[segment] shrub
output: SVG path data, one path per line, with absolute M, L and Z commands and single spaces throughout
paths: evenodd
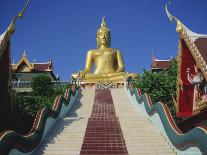
M 44 74 L 41 74 L 37 76 L 32 79 L 32 81 L 31 86 L 33 90 L 33 94 L 39 96 L 47 96 L 49 97 L 53 95 L 54 94 L 54 90 L 52 85 L 50 77 Z
M 52 108 L 53 100 L 54 102 L 54 97 L 48 97 L 44 96 L 46 97 L 40 96 L 17 96 L 16 99 L 15 108 L 19 110 L 17 111 L 21 111 L 21 114 L 24 115 L 28 115 L 32 117 L 36 117 L 35 116 L 38 110 L 46 106 Z
M 55 95 L 63 95 L 65 93 L 66 89 L 70 88 L 72 86 L 69 84 L 64 84 L 58 83 L 55 85 L 54 92 L 55 90 Z
M 57 83 L 53 86 L 50 79 L 51 78 L 46 75 L 42 74 L 41 75 L 34 77 L 32 81 L 32 87 L 33 91 L 32 92 L 28 92 L 18 93 L 16 96 L 16 101 L 13 106 L 13 123 L 11 123 L 12 128 L 16 131 L 21 133 L 25 133 L 29 131 L 31 128 L 35 117 L 39 109 L 41 109 L 45 107 L 46 106 L 52 108 L 54 100 L 57 95 L 63 95 L 66 89 L 70 87 L 70 85 L 66 84 Z
M 141 75 L 140 80 L 136 82 L 136 87 L 140 88 L 141 89 L 143 93 L 147 93 L 149 94 L 151 98 L 153 103 L 161 101 L 165 103 L 169 108 L 171 112 L 171 113 L 175 118 L 175 107 L 173 103 L 173 99 L 172 96 L 174 96 L 175 98 L 176 90 L 177 71 L 177 64 L 176 60 L 173 60 L 173 62 L 170 68 L 166 70 L 164 70 L 158 73 L 154 73 L 151 71 L 144 70 L 143 74 Z

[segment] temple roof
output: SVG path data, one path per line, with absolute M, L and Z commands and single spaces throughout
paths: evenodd
M 165 9 L 166 9 L 166 13 L 168 17 L 171 21 L 175 21 L 177 25 L 176 26 L 176 30 L 180 37 L 180 40 L 184 40 L 192 55 L 198 67 L 202 72 L 206 80 L 207 80 L 207 34 L 199 34 L 190 30 L 187 26 L 186 26 L 176 17 L 170 14 L 170 13 L 168 10 L 168 8 L 169 4 L 166 4 Z
M 5 40 L 6 32 L 4 32 L 4 33 L 0 35 L 0 50 L 2 50 L 4 41 Z
M 6 43 L 8 39 L 7 31 L 6 31 L 0 35 L 0 59 L 2 55 L 3 54 Z
M 53 66 L 52 61 L 44 62 L 40 63 L 36 63 L 36 62 L 31 63 L 28 59 L 25 52 L 24 52 L 20 60 L 15 64 L 16 63 L 11 64 L 12 66 L 12 70 L 15 72 L 38 72 L 53 71 Z
M 39 71 L 48 71 L 53 70 L 52 66 L 52 62 L 46 62 L 44 63 L 32 63 L 34 66 L 34 70 Z
M 188 47 L 193 53 L 198 52 L 201 57 L 199 56 L 200 57 L 195 57 L 195 59 L 199 60 L 197 61 L 204 60 L 207 65 L 207 34 L 200 34 L 193 32 L 185 26 L 183 24 L 183 29 L 181 33 L 180 37 L 185 40 L 185 41 L 188 46 Z
M 182 30 L 183 31 L 179 32 L 180 36 L 181 37 L 179 38 L 184 40 L 192 55 L 197 64 L 198 68 L 200 68 L 202 72 L 205 77 L 206 81 L 207 79 L 207 45 L 207 34 L 200 34 L 193 32 L 189 29 L 183 24 L 182 25 Z
M 171 60 L 164 60 L 156 59 L 153 57 L 151 68 L 152 70 L 155 69 L 167 69 L 171 66 L 172 62 Z
M 16 21 L 18 18 L 22 18 L 24 15 L 25 11 L 26 11 L 29 4 L 31 0 L 27 0 L 26 4 L 22 10 L 13 18 L 5 32 L 0 35 L 0 59 L 3 53 L 1 52 L 5 51 L 3 49 L 5 44 L 8 39 L 10 39 L 11 35 L 15 32 L 15 27 Z

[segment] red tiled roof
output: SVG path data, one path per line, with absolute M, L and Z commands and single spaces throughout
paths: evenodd
M 48 63 L 34 63 L 34 70 L 39 71 L 43 71 L 52 70 L 52 65 L 49 61 Z
M 172 63 L 172 61 L 170 60 L 162 60 L 154 59 L 151 66 L 152 69 L 166 69 L 170 67 Z

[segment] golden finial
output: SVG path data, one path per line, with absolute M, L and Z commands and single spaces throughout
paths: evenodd
M 106 27 L 105 16 L 104 17 L 103 15 L 102 20 L 101 26 L 99 30 L 110 31 L 110 29 Z
M 105 16 L 103 16 L 102 19 L 101 27 L 106 27 L 105 18 Z
M 15 23 L 18 18 L 22 18 L 31 0 L 27 0 L 27 2 L 22 11 L 19 12 L 12 20 L 7 30 L 7 33 L 11 34 L 10 35 L 14 33 L 15 31 Z
M 168 17 L 170 21 L 174 21 L 173 20 L 175 21 L 177 25 L 176 28 L 176 32 L 181 33 L 183 28 L 182 26 L 182 22 L 181 24 L 180 20 L 178 20 L 178 18 L 174 16 L 168 11 L 168 7 L 170 4 L 170 0 L 169 0 L 167 4 L 165 6 L 165 10 Z

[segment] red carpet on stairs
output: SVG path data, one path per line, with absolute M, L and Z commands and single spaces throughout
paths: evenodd
M 88 120 L 87 126 L 83 142 L 80 153 L 82 155 L 128 155 L 128 153 L 123 136 L 118 118 L 116 115 L 110 89 L 97 89 L 95 92 L 95 96 L 93 108 L 91 116 Z

